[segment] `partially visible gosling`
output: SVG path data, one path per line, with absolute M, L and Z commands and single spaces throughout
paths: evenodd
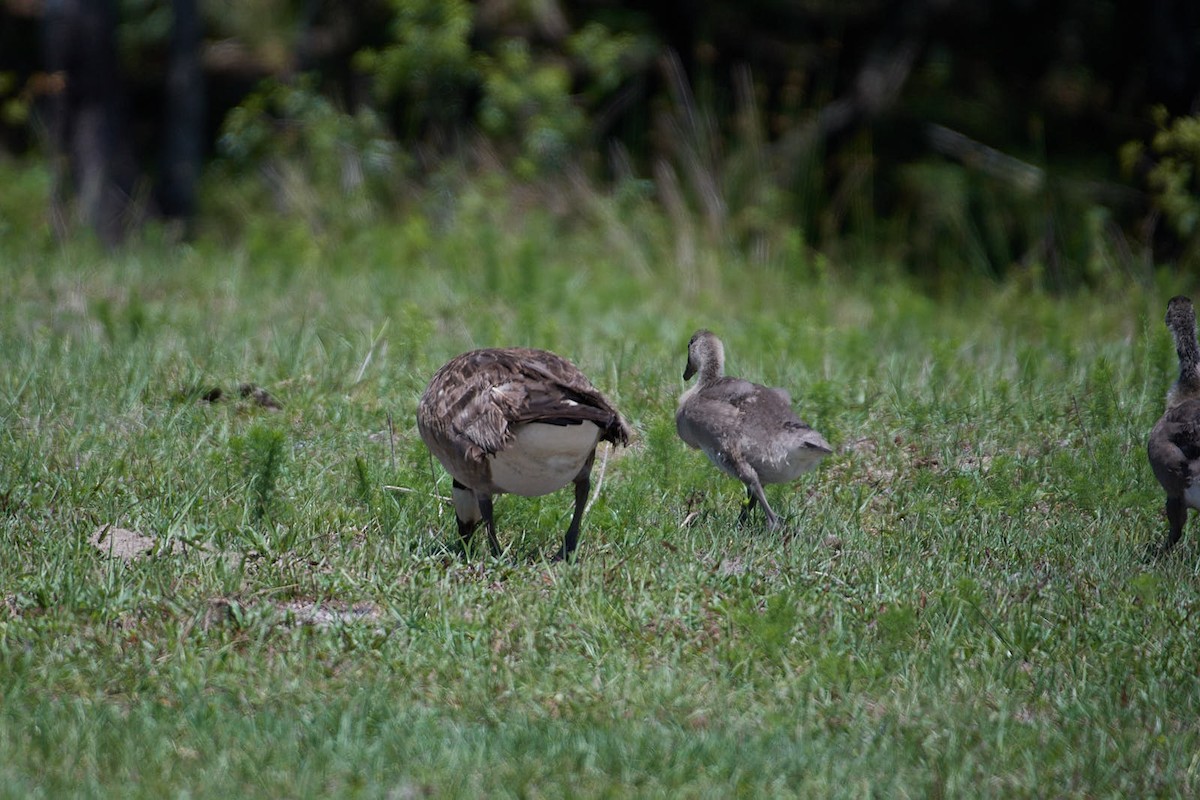
M 1190 298 L 1177 295 L 1169 301 L 1165 321 L 1173 336 L 1179 363 L 1179 376 L 1168 392 L 1165 412 L 1152 429 L 1148 442 L 1148 457 L 1155 476 L 1166 492 L 1166 512 L 1169 523 L 1169 535 L 1159 549 L 1160 555 L 1169 552 L 1180 540 L 1187 517 L 1187 508 L 1200 508 L 1200 423 L 1200 349 L 1197 345 L 1195 311 Z
M 684 380 L 700 374 L 696 384 L 681 395 L 676 415 L 677 432 L 685 443 L 704 452 L 721 471 L 742 481 L 747 487 L 747 500 L 738 521 L 744 521 L 756 503 L 763 508 L 769 529 L 779 529 L 780 520 L 768 503 L 761 485 L 789 482 L 813 468 L 832 451 L 826 440 L 793 413 L 788 392 L 724 375 L 724 348 L 718 337 L 706 330 L 699 330 L 690 338 Z

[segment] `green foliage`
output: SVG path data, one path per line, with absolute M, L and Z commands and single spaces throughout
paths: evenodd
M 14 72 L 0 72 L 0 123 L 13 127 L 22 127 L 28 122 L 31 109 L 30 97 L 23 92 L 18 92 L 18 79 Z
M 365 505 L 370 506 L 374 503 L 375 495 L 375 484 L 366 461 L 360 456 L 356 456 L 353 461 L 353 471 L 352 480 L 354 492 L 358 499 Z
M 439 183 L 466 163 L 534 183 L 569 174 L 607 181 L 641 205 L 660 204 L 677 236 L 672 257 L 701 282 L 716 265 L 704 257 L 728 247 L 758 264 L 812 265 L 814 248 L 832 259 L 903 266 L 931 286 L 951 289 L 960 276 L 1009 277 L 1059 289 L 1150 277 L 1151 248 L 1170 261 L 1200 259 L 1195 122 L 1158 115 L 1154 141 L 1125 150 L 1126 163 L 1144 156 L 1154 208 L 1172 235 L 1141 240 L 1150 225 L 1141 195 L 1118 181 L 1111 144 L 1128 136 L 1129 113 L 1154 92 L 1155 55 L 1194 46 L 1194 21 L 1134 30 L 1149 17 L 1116 3 L 995 4 L 985 14 L 948 4 L 751 0 L 736 7 L 702 3 L 682 22 L 669 4 L 376 0 L 366 3 L 205 0 L 203 53 L 211 103 L 238 103 L 221 120 L 217 161 L 205 171 L 207 216 L 236 221 L 263 204 L 288 217 L 282 237 L 300 237 L 407 213 L 414 179 Z M 118 0 L 117 38 L 143 173 L 160 174 L 164 121 L 154 97 L 164 97 L 173 9 L 165 0 Z M 59 76 L 40 74 L 36 46 L 23 46 L 0 77 L 0 121 L 12 129 L 4 144 L 35 150 L 34 101 L 61 91 Z M 575 210 L 577 198 L 557 183 L 532 199 L 539 204 Z M 972 144 L 955 153 L 931 141 L 931 123 Z M 4 22 L 32 26 L 22 3 L 3 14 Z M 1119 45 L 1130 37 L 1155 42 L 1144 51 Z M 987 167 L 990 160 L 1017 165 L 1017 176 Z M 238 94 L 267 75 L 246 98 Z M 247 190 L 249 175 L 264 184 Z
M 778 662 L 786 653 L 793 642 L 793 635 L 799 622 L 796 600 L 785 592 L 770 597 L 765 604 L 765 608 L 746 611 L 737 614 L 735 618 L 760 656 L 769 661 Z
M 527 42 L 522 39 L 509 39 L 500 43 L 495 56 L 480 53 L 476 58 L 483 79 L 483 95 L 478 114 L 482 129 L 499 139 L 513 139 L 520 143 L 521 155 L 515 165 L 516 174 L 532 178 L 540 171 L 562 168 L 567 163 L 571 145 L 579 142 L 585 130 L 584 117 L 571 98 L 571 75 L 562 64 L 535 62 Z
M 233 438 L 230 443 L 235 458 L 242 466 L 251 520 L 256 524 L 261 523 L 277 504 L 277 486 L 285 455 L 286 436 L 282 431 L 261 425 L 253 425 L 245 435 Z
M 355 64 L 358 69 L 375 78 L 377 95 L 385 102 L 397 102 L 404 119 L 406 135 L 413 136 L 426 124 L 444 128 L 462 118 L 471 91 L 478 81 L 476 66 L 473 60 L 470 39 L 472 30 L 473 6 L 464 0 L 389 0 L 393 13 L 390 32 L 395 42 L 382 48 L 363 50 L 356 55 Z
M 898 207 L 893 219 L 870 217 L 867 222 L 876 228 L 874 244 L 910 266 L 912 273 L 934 286 L 952 284 L 963 274 L 999 279 L 1017 276 L 1055 290 L 1149 279 L 1148 272 L 1130 253 L 1131 241 L 1117 230 L 1113 214 L 1066 175 L 1023 181 L 1020 175 L 990 174 L 968 165 L 922 159 L 896 170 Z M 860 233 L 847 236 L 850 247 L 861 241 Z
M 1094 120 L 1118 117 L 1102 107 L 1114 93 L 1087 53 L 1078 66 L 1044 61 L 1066 31 L 1085 31 L 1098 42 L 1122 33 L 1109 3 L 1093 13 L 1070 7 L 1043 13 L 1063 24 L 1032 23 L 1020 9 L 999 10 L 985 27 L 976 16 L 944 8 L 945 28 L 918 11 L 903 24 L 875 4 L 749 2 L 735 15 L 720 5 L 697 10 L 689 25 L 674 26 L 664 8 L 606 4 L 564 10 L 554 3 L 388 0 L 358 8 L 271 0 L 249 4 L 215 0 L 201 4 L 212 54 L 222 54 L 221 75 L 269 76 L 222 120 L 217 162 L 205 172 L 205 223 L 238 221 L 263 204 L 288 217 L 274 233 L 285 238 L 337 232 L 410 212 L 415 180 L 444 189 L 466 164 L 538 184 L 533 200 L 589 223 L 572 193 L 580 176 L 608 181 L 636 207 L 661 206 L 677 239 L 672 258 L 702 283 L 718 265 L 705 257 L 729 247 L 757 264 L 814 268 L 813 249 L 833 259 L 904 267 L 930 287 L 953 290 L 960 278 L 1020 276 L 1027 284 L 1063 289 L 1150 278 L 1135 198 L 1111 182 L 1109 143 L 1075 152 L 1080 132 Z M 1200 237 L 1188 123 L 1160 119 L 1151 189 L 1164 219 L 1185 243 Z M 144 95 L 153 90 L 170 28 L 170 7 L 157 0 L 121 0 L 119 31 L 123 61 Z M 897 47 L 919 54 L 911 70 L 894 70 L 901 85 L 870 102 L 860 92 L 871 59 L 887 60 L 876 39 L 880 23 L 899 31 Z M 1025 48 L 1010 72 L 1024 76 L 1016 86 L 991 48 L 1015 39 Z M 0 79 L 0 98 L 13 119 L 24 118 L 30 102 Z M 932 121 L 971 144 L 955 152 L 930 142 Z M 1032 28 L 1043 46 L 1024 46 Z M 557 183 L 568 166 L 572 186 Z M 295 79 L 298 61 L 312 72 Z
M 1200 264 L 1200 116 L 1177 117 L 1172 120 L 1164 108 L 1158 106 L 1152 116 L 1157 130 L 1147 149 L 1141 142 L 1130 142 L 1121 150 L 1121 162 L 1128 176 L 1135 173 L 1141 161 L 1148 158 L 1152 164 L 1145 176 L 1156 207 L 1162 214 L 1174 235 L 1180 240 L 1184 254 L 1182 261 L 1193 265 Z
M 398 107 L 407 138 L 430 134 L 445 141 L 466 118 L 475 121 L 497 146 L 514 145 L 513 170 L 520 177 L 531 178 L 563 168 L 573 150 L 588 139 L 588 113 L 604 103 L 637 66 L 635 54 L 646 49 L 632 33 L 614 33 L 598 22 L 592 21 L 567 37 L 560 50 L 534 46 L 527 36 L 501 36 L 477 26 L 478 7 L 466 3 L 431 0 L 393 0 L 392 43 L 381 48 L 360 50 L 355 59 L 356 68 L 374 79 L 377 98 L 383 105 Z M 523 17 L 537 12 L 519 4 L 506 11 L 506 21 L 520 26 L 533 23 Z
M 379 116 L 368 108 L 351 115 L 339 110 L 325 97 L 315 91 L 311 81 L 302 80 L 292 85 L 268 81 L 226 116 L 218 146 L 225 161 L 214 180 L 228 193 L 232 174 L 257 174 L 263 177 L 265 192 L 274 206 L 304 218 L 316 229 L 329 224 L 357 224 L 369 219 L 393 205 L 404 184 L 404 159 Z
M 629 78 L 633 68 L 650 57 L 652 49 L 650 41 L 629 31 L 614 31 L 597 21 L 593 20 L 584 23 L 580 29 L 569 36 L 565 43 L 565 51 L 586 70 L 591 79 L 583 88 L 593 102 L 603 100 Z
M 525 39 L 511 37 L 489 40 L 479 50 L 472 46 L 474 8 L 469 3 L 398 0 L 393 7 L 393 44 L 357 53 L 356 68 L 373 79 L 379 108 L 399 108 L 404 139 L 418 139 L 425 135 L 446 141 L 465 117 L 475 117 L 481 130 L 498 143 L 515 142 L 513 172 L 526 178 L 561 169 L 587 134 L 584 111 L 576 99 L 577 92 L 599 103 L 620 84 L 634 39 L 628 35 L 609 35 L 604 27 L 594 23 L 581 32 L 572 52 L 579 52 L 581 87 L 567 65 L 549 53 L 535 52 Z M 337 111 L 308 81 L 292 87 L 269 81 L 227 115 L 219 146 L 233 168 L 246 172 L 266 163 L 287 205 L 319 205 L 303 198 L 328 196 L 356 180 L 371 189 L 366 196 L 382 199 L 387 195 L 378 189 L 395 184 L 400 170 L 397 148 L 375 112 L 364 110 L 353 116 Z

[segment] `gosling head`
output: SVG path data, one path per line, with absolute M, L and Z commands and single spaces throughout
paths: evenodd
M 699 371 L 701 383 L 714 381 L 722 377 L 724 368 L 724 352 L 722 343 L 716 335 L 706 329 L 702 329 L 695 332 L 689 341 L 687 362 L 683 376 L 684 380 L 689 379 Z

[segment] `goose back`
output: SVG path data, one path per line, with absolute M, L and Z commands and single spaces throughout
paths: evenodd
M 600 440 L 627 445 L 631 432 L 619 413 L 572 363 L 549 351 L 525 348 L 491 348 L 472 351 L 454 358 L 435 373 L 418 405 L 417 424 L 423 440 L 456 480 L 471 488 L 491 492 L 513 491 L 522 494 L 546 494 L 575 477 L 568 462 L 573 459 L 576 472 Z M 568 451 L 573 455 L 543 462 L 557 476 L 566 474 L 558 485 L 548 489 L 544 475 L 517 475 L 539 456 L 553 456 L 556 451 Z M 514 464 L 503 455 L 518 439 L 533 457 Z M 510 476 L 509 489 L 492 481 L 493 460 L 499 458 L 497 474 Z

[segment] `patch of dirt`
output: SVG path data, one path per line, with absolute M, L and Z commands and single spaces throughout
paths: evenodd
M 239 600 L 225 597 L 216 597 L 209 601 L 200 621 L 204 630 L 223 624 L 241 624 L 248 619 L 263 620 L 262 613 L 269 608 L 267 615 L 268 625 L 298 626 L 307 625 L 320 628 L 325 628 L 346 624 L 383 622 L 384 611 L 374 604 L 367 602 L 353 604 L 339 601 L 328 601 L 296 600 L 245 604 Z M 378 631 L 382 632 L 382 627 L 377 627 Z
M 291 615 L 297 623 L 323 627 L 347 623 L 380 621 L 383 617 L 383 611 L 371 603 L 348 604 L 336 602 L 319 602 L 294 600 L 275 604 L 278 610 Z
M 863 436 L 846 442 L 841 449 L 843 453 L 863 453 L 872 454 L 878 451 L 878 445 L 872 438 Z
M 252 551 L 244 554 L 240 551 L 226 550 L 217 551 L 205 544 L 187 543 L 179 539 L 170 539 L 170 547 L 165 547 L 161 539 L 133 530 L 111 525 L 102 525 L 94 530 L 88 537 L 88 542 L 102 555 L 128 562 L 152 555 L 175 555 L 187 552 L 204 554 L 224 559 L 229 570 L 237 568 L 243 558 L 255 558 L 256 554 Z
M 723 559 L 719 564 L 717 568 L 717 573 L 723 577 L 734 576 L 743 574 L 747 571 L 747 567 L 741 558 L 735 557 Z
M 136 531 L 111 525 L 104 525 L 97 528 L 88 538 L 88 542 L 102 554 L 128 562 L 150 554 L 158 547 L 159 541 L 153 537 Z M 168 552 L 177 553 L 182 551 L 183 543 L 177 540 L 172 540 Z

